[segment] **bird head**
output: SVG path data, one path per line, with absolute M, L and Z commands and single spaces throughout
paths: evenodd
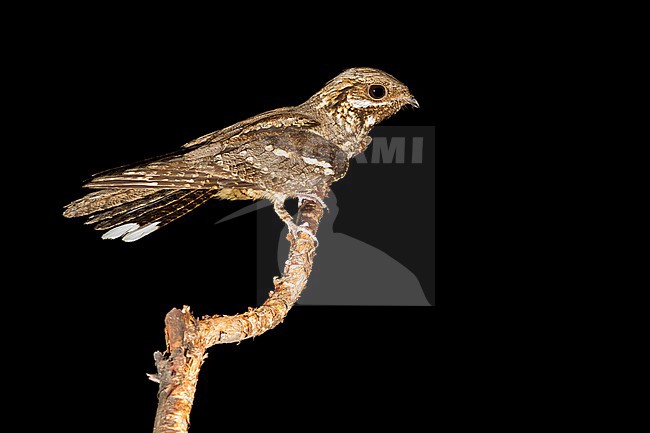
M 324 88 L 311 98 L 308 102 L 325 111 L 334 118 L 335 122 L 342 126 L 350 133 L 365 135 L 376 124 L 391 116 L 405 106 L 419 107 L 418 102 L 411 93 L 408 87 L 391 75 L 378 69 L 368 68 L 352 68 L 341 73 L 326 84 Z

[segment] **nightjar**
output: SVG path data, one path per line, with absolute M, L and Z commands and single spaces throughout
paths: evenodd
M 306 228 L 297 226 L 283 204 L 288 198 L 309 199 L 323 205 L 331 184 L 345 176 L 351 158 L 364 151 L 371 142 L 369 131 L 377 124 L 407 105 L 418 107 L 418 103 L 404 84 L 385 72 L 369 68 L 353 68 L 345 71 L 331 80 L 317 93 L 300 105 L 272 110 L 203 136 L 185 144 L 175 153 L 139 164 L 98 174 L 84 186 L 95 191 L 67 205 L 63 215 L 67 217 L 90 216 L 85 224 L 92 224 L 98 230 L 106 230 L 102 239 L 121 239 L 127 242 L 136 241 L 191 211 L 212 198 L 234 200 L 271 200 L 277 214 L 289 227 L 294 236 L 301 230 L 313 236 Z

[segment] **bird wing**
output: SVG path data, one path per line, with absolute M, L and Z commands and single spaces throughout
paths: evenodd
M 253 126 L 249 125 L 238 133 L 222 141 L 217 141 L 213 138 L 203 144 L 182 149 L 180 153 L 127 168 L 123 168 L 96 176 L 84 187 L 96 189 L 128 188 L 179 189 L 204 189 L 245 188 L 269 191 L 308 191 L 324 183 L 329 183 L 341 177 L 347 169 L 347 156 L 341 149 L 317 133 L 313 127 L 319 123 L 310 120 L 309 127 L 304 117 L 298 122 L 290 121 L 284 115 L 281 122 L 272 118 L 264 118 Z
M 106 239 L 121 238 L 128 243 L 137 240 L 184 215 L 214 197 L 231 199 L 263 197 L 268 193 L 287 196 L 295 193 L 316 191 L 342 175 L 347 169 L 347 158 L 344 152 L 316 132 L 317 122 L 301 116 L 288 116 L 284 113 L 280 118 L 273 114 L 266 117 L 258 116 L 257 123 L 249 122 L 239 128 L 233 128 L 227 133 L 220 131 L 207 135 L 173 154 L 98 174 L 84 187 L 99 189 L 69 204 L 63 215 L 67 217 L 90 216 L 87 222 L 99 230 L 108 230 L 102 237 Z
M 308 116 L 302 114 L 296 113 L 293 107 L 285 107 L 262 113 L 253 117 L 220 130 L 209 133 L 195 139 L 183 145 L 182 148 L 193 148 L 227 141 L 235 139 L 240 136 L 262 129 L 279 126 L 297 126 L 310 128 L 319 125 L 318 121 Z
M 271 128 L 258 132 L 252 137 L 222 151 L 217 158 L 219 164 L 234 173 L 243 181 L 251 182 L 268 191 L 301 192 L 311 191 L 324 184 L 328 185 L 344 175 L 348 166 L 347 154 L 332 142 L 321 135 L 315 129 L 299 126 L 287 126 L 278 128 Z

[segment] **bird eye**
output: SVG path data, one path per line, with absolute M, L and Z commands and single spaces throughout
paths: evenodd
M 378 99 L 377 100 L 381 99 L 385 96 L 387 92 L 385 87 L 381 85 L 370 85 L 368 91 L 369 95 L 374 99 Z

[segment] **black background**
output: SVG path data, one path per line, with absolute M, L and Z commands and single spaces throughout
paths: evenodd
M 415 50 L 352 46 L 333 42 L 301 49 L 286 38 L 278 49 L 260 48 L 258 44 L 233 46 L 233 37 L 202 35 L 202 49 L 155 33 L 118 39 L 88 28 L 44 43 L 39 52 L 49 71 L 38 78 L 39 104 L 32 110 L 44 132 L 34 136 L 47 185 L 42 185 L 35 236 L 24 239 L 36 271 L 24 275 L 26 284 L 37 283 L 50 289 L 33 299 L 34 308 L 44 308 L 44 320 L 52 325 L 53 335 L 43 342 L 55 354 L 63 344 L 79 357 L 75 362 L 62 361 L 66 387 L 83 397 L 77 417 L 80 432 L 97 420 L 119 432 L 128 421 L 128 431 L 150 431 L 155 411 L 157 386 L 144 376 L 154 371 L 152 352 L 164 349 L 163 317 L 170 308 L 189 304 L 196 314 L 235 314 L 256 303 L 256 279 L 250 265 L 256 261 L 254 213 L 231 222 L 227 229 L 212 223 L 248 203 L 214 202 L 139 242 L 131 243 L 101 241 L 99 233 L 77 221 L 61 217 L 62 206 L 86 192 L 79 187 L 92 173 L 172 151 L 191 139 L 269 109 L 302 102 L 343 69 L 360 65 L 382 68 L 407 84 L 422 105 L 419 110 L 403 110 L 383 125 L 435 125 L 440 133 L 437 70 L 421 63 L 434 47 L 421 44 Z M 313 414 L 315 422 L 349 413 L 356 418 L 396 416 L 390 411 L 405 403 L 414 411 L 403 416 L 426 416 L 412 392 L 415 387 L 427 392 L 434 384 L 432 350 L 445 332 L 436 319 L 438 308 L 297 307 L 278 328 L 252 341 L 212 348 L 201 375 L 191 420 L 193 433 L 215 431 L 222 415 L 252 426 L 266 422 L 272 409 Z M 391 207 L 384 224 L 400 226 L 413 249 L 423 248 L 423 254 L 430 254 L 430 245 L 422 245 L 413 229 L 419 224 L 432 224 L 433 191 L 424 186 L 402 185 L 399 178 L 376 176 L 384 200 L 380 204 L 364 191 L 372 186 L 350 173 L 341 183 L 357 201 L 341 206 L 340 221 L 347 229 L 369 217 L 382 219 L 382 208 Z M 403 188 L 416 188 L 426 199 L 416 202 L 399 194 Z M 110 413 L 117 398 L 120 402 L 120 417 Z M 386 166 L 367 164 L 365 172 Z

